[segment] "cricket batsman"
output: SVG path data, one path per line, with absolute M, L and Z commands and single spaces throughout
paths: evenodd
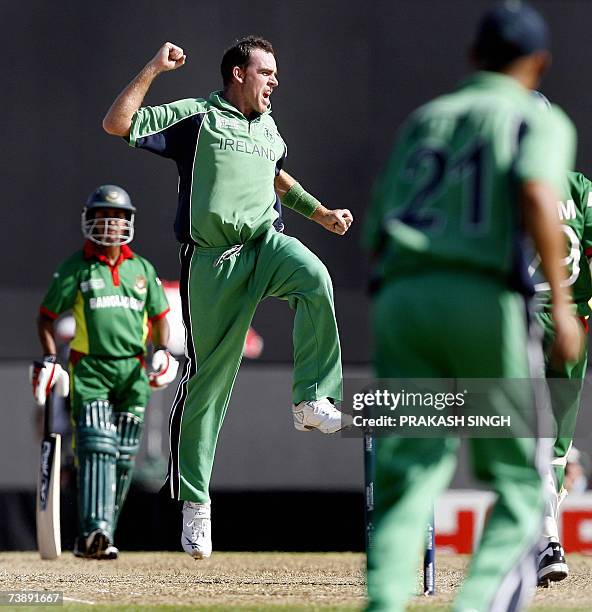
M 134 236 L 134 220 L 136 209 L 125 190 L 115 185 L 101 185 L 90 195 L 82 212 L 82 231 L 86 240 L 82 249 L 67 258 L 58 268 L 42 302 L 37 325 L 43 356 L 32 368 L 33 393 L 38 404 L 42 405 L 55 379 L 54 373 L 57 367 L 54 321 L 66 311 L 72 311 L 77 326 L 70 347 L 69 366 L 71 389 L 71 417 L 74 429 L 74 448 L 78 477 L 78 536 L 73 554 L 81 558 L 116 559 L 119 552 L 114 543 L 116 526 L 131 483 L 135 460 L 140 446 L 144 417 L 151 389 L 162 389 L 175 379 L 178 364 L 166 348 L 170 330 L 165 316 L 170 308 L 153 265 L 128 247 Z M 150 332 L 154 349 L 151 374 L 146 371 L 145 354 Z
M 438 97 L 412 113 L 400 129 L 393 152 L 378 183 L 365 228 L 365 243 L 374 256 L 379 287 L 373 301 L 374 361 L 377 378 L 486 379 L 493 381 L 479 399 L 481 409 L 529 416 L 537 407 L 529 380 L 541 366 L 542 351 L 530 334 L 527 297 L 532 293 L 524 245 L 526 234 L 533 238 L 552 296 L 550 311 L 555 327 L 554 350 L 560 361 L 576 360 L 581 354 L 581 326 L 572 313 L 561 260 L 565 249 L 556 210 L 557 196 L 575 156 L 575 128 L 557 106 L 543 117 L 531 95 L 550 63 L 548 28 L 541 15 L 524 2 L 496 4 L 481 20 L 471 54 L 477 70 L 452 93 Z M 472 472 L 498 495 L 454 607 L 455 611 L 520 610 L 536 584 L 536 554 L 541 534 L 544 498 L 540 467 L 545 467 L 539 438 L 512 436 L 494 438 L 480 437 L 469 439 Z M 369 610 L 402 612 L 416 585 L 416 572 L 428 522 L 436 497 L 446 488 L 454 472 L 459 439 L 434 433 L 433 437 L 413 438 L 393 436 L 376 438 L 375 537 L 368 564 Z M 500 394 L 504 379 L 519 379 L 523 384 Z

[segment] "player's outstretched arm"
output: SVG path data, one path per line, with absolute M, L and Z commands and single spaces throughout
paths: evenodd
M 552 310 L 556 331 L 554 346 L 554 356 L 561 361 L 574 361 L 580 358 L 583 347 L 583 335 L 581 326 L 573 314 L 570 306 L 571 300 L 569 289 L 564 286 L 565 272 L 562 262 L 565 246 L 557 215 L 555 194 L 548 184 L 539 181 L 528 181 L 522 185 L 521 200 L 527 227 L 534 241 L 541 260 L 543 272 L 551 288 L 552 296 Z
M 115 100 L 103 120 L 103 128 L 109 134 L 124 137 L 129 136 L 133 115 L 140 107 L 146 94 L 155 78 L 163 72 L 176 69 L 184 65 L 186 58 L 183 49 L 171 43 L 167 42 L 160 48 L 156 54 L 124 89 Z
M 304 190 L 300 184 L 282 169 L 276 177 L 274 184 L 275 190 L 284 205 L 293 209 L 323 226 L 329 231 L 342 235 L 346 233 L 353 221 L 353 216 L 348 209 L 328 209 L 324 206 L 313 196 Z

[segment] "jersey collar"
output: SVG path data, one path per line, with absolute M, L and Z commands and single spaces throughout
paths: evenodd
M 227 100 L 224 98 L 222 90 L 211 92 L 208 100 L 212 105 L 221 110 L 224 110 L 232 113 L 244 119 L 247 119 L 240 111 Z M 261 114 L 257 114 L 255 118 L 271 113 L 271 101 L 266 110 Z
M 108 266 L 111 272 L 113 283 L 115 287 L 120 285 L 119 267 L 121 263 L 127 259 L 130 259 L 134 257 L 132 250 L 126 245 L 122 245 L 119 257 L 112 265 L 107 258 L 98 250 L 96 245 L 88 239 L 85 243 L 83 252 L 86 259 L 96 258 L 100 262 Z
M 111 265 L 105 255 L 103 255 L 92 241 L 86 239 L 84 246 L 83 252 L 85 259 L 90 259 L 95 258 L 102 263 L 109 265 L 111 267 L 118 267 L 124 260 L 133 258 L 134 254 L 130 247 L 126 245 L 121 246 L 120 254 L 115 263 Z

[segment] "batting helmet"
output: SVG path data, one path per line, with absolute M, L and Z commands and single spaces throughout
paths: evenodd
M 113 185 L 101 185 L 88 198 L 82 212 L 82 232 L 85 237 L 95 243 L 104 246 L 118 246 L 126 244 L 132 241 L 134 233 L 134 221 L 136 209 L 133 205 L 127 192 L 120 187 Z M 124 211 L 125 218 L 113 217 L 108 218 L 104 217 L 96 218 L 96 212 L 100 209 L 112 209 Z M 117 228 L 117 232 L 113 232 L 113 228 Z

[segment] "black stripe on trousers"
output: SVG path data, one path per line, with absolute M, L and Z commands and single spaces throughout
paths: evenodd
M 182 377 L 179 383 L 169 418 L 169 444 L 170 450 L 167 480 L 170 488 L 170 494 L 172 499 L 178 500 L 180 495 L 180 482 L 179 459 L 181 425 L 187 394 L 187 381 L 197 372 L 197 365 L 191 328 L 190 301 L 190 271 L 191 261 L 195 246 L 189 243 L 181 245 L 180 254 L 181 270 L 179 287 L 182 309 L 182 318 L 185 330 L 185 353 L 186 359 Z

